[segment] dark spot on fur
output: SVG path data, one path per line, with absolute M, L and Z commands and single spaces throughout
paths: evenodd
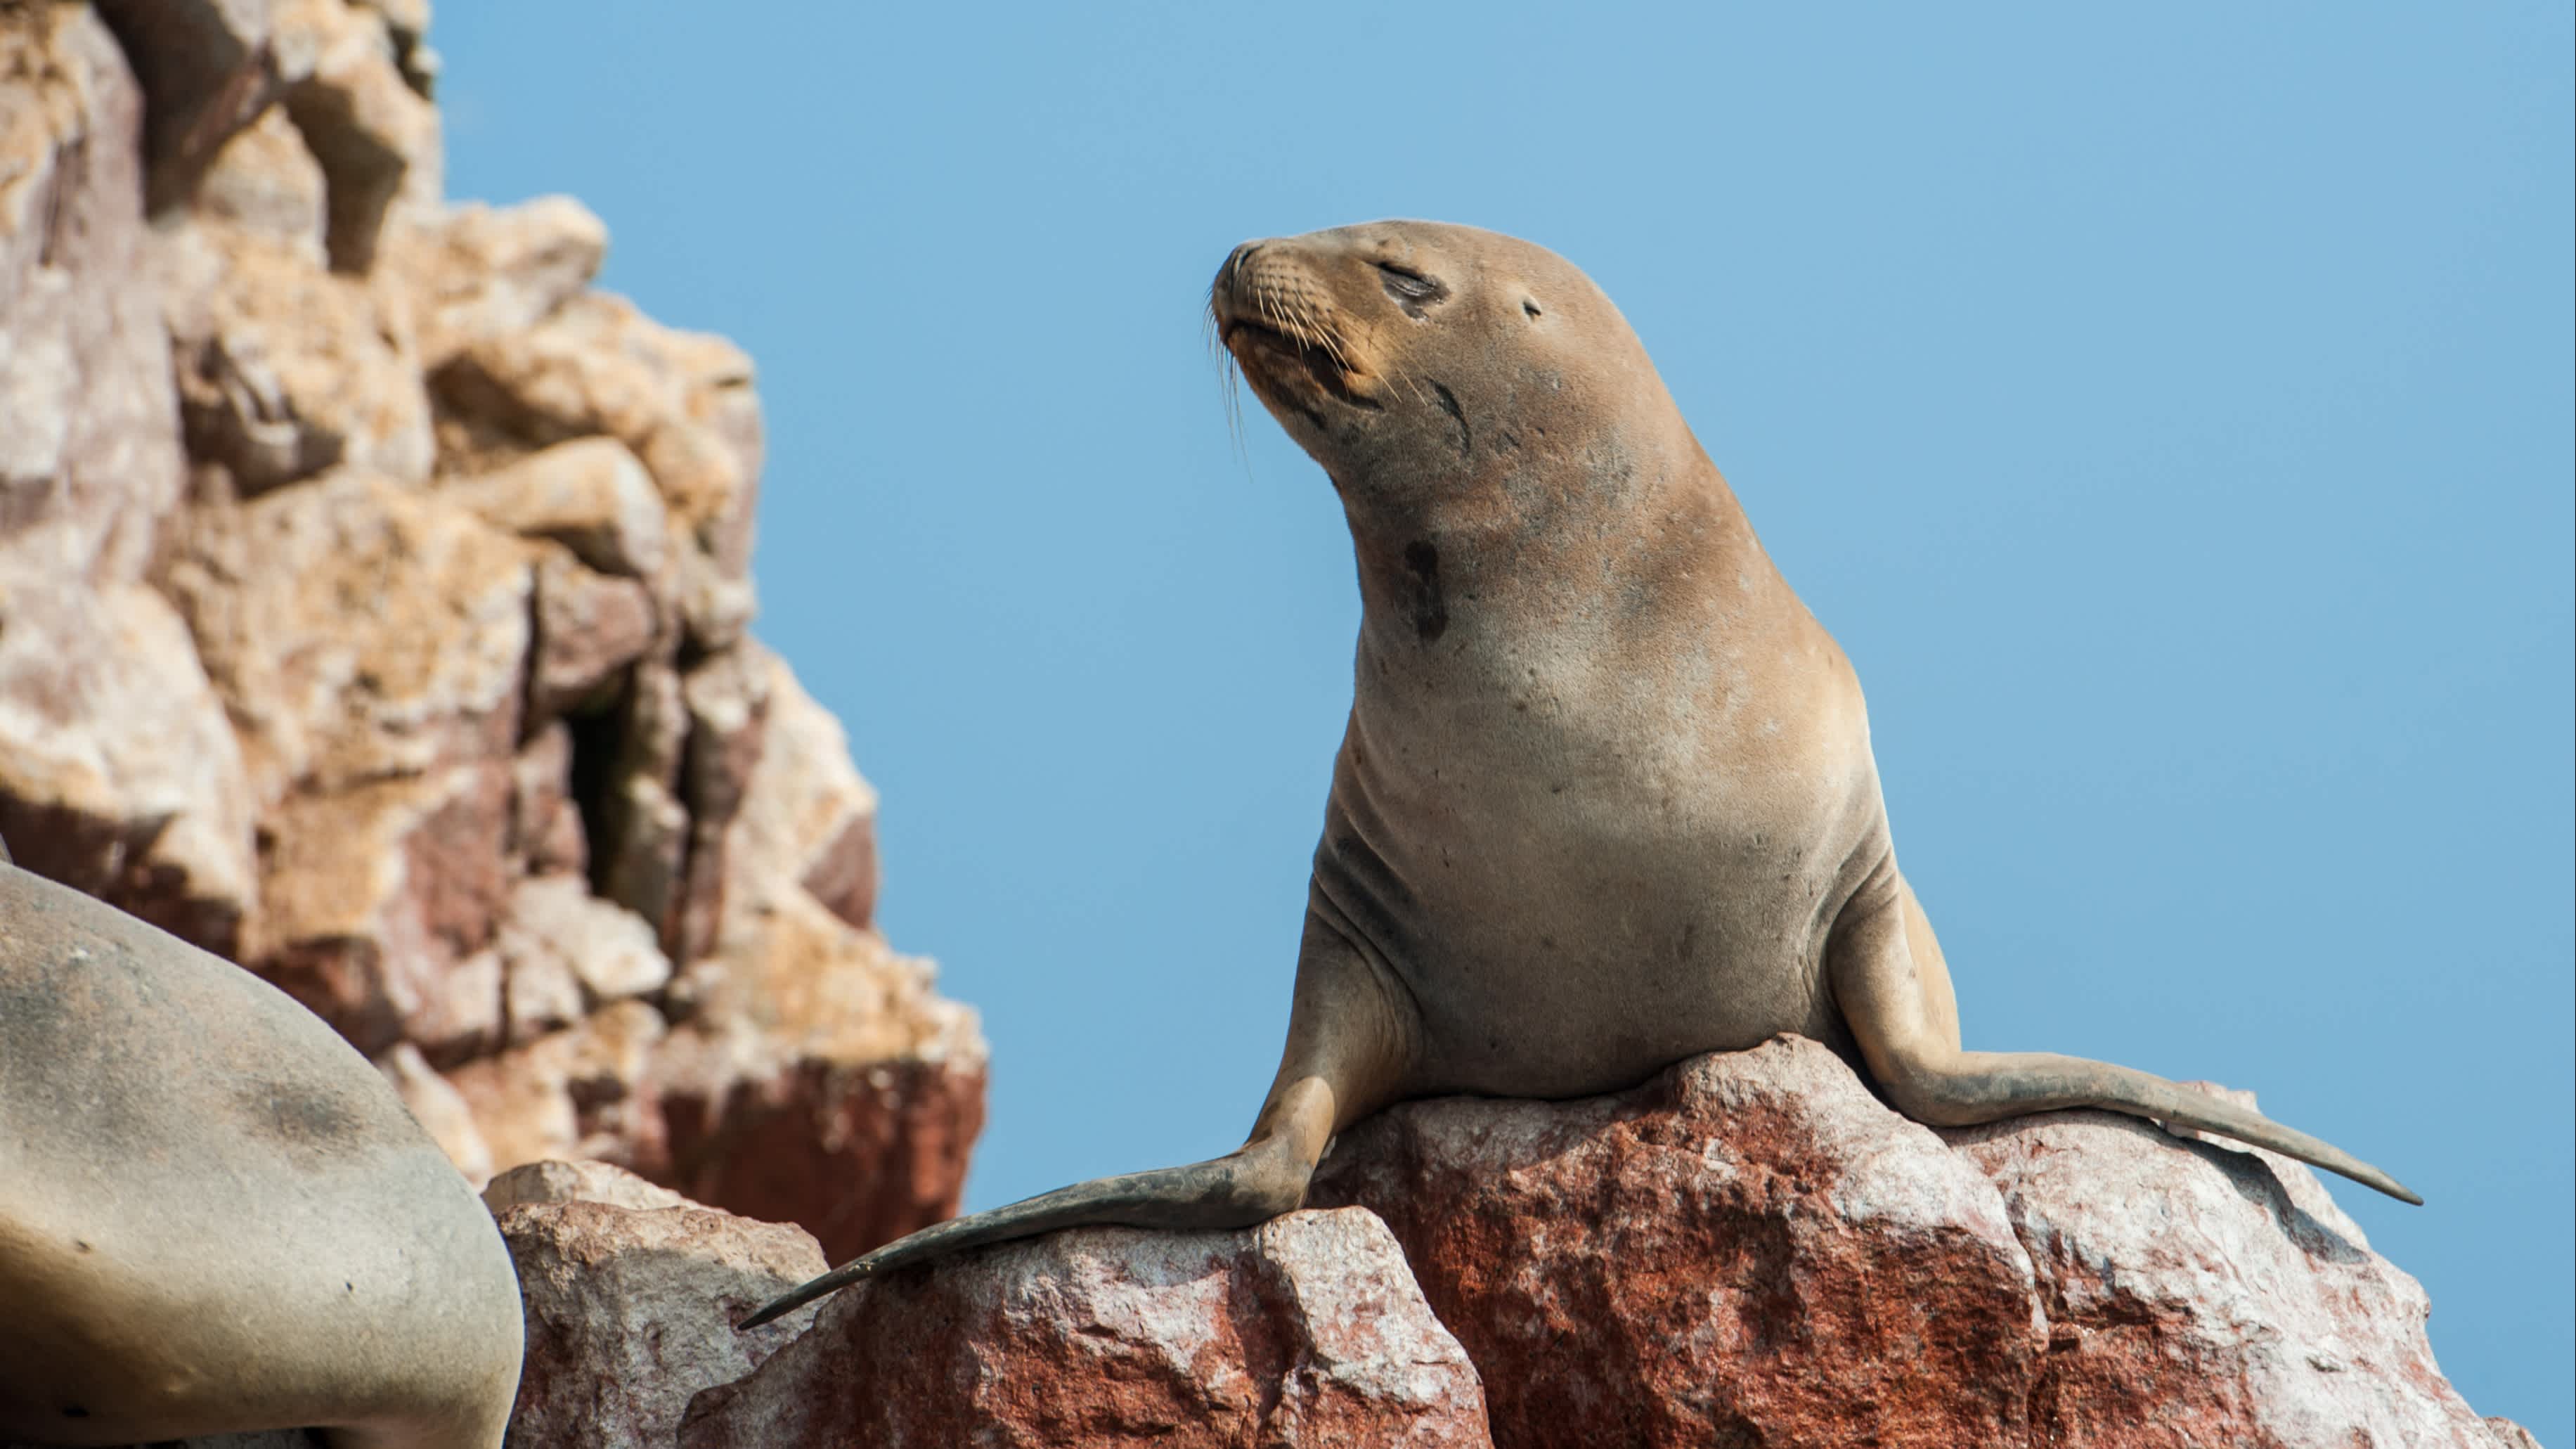
M 362 1127 L 361 1119 L 338 1095 L 299 1081 L 249 1081 L 241 1084 L 235 1095 L 235 1104 L 245 1125 L 251 1130 L 298 1155 L 317 1152 L 357 1137 Z
M 1426 540 L 1415 540 L 1404 547 L 1404 562 L 1416 582 L 1410 613 L 1419 638 L 1426 643 L 1437 640 L 1447 627 L 1448 616 L 1438 577 L 1439 562 L 1436 547 Z
M 1434 379 L 1431 385 L 1442 409 L 1455 423 L 1459 431 L 1458 448 L 1462 458 L 1467 457 L 1471 451 L 1472 439 L 1471 429 L 1453 393 L 1443 384 Z
M 64 1406 L 61 1412 L 64 1417 L 71 1419 L 84 1419 L 89 1417 L 90 1411 L 84 1406 L 76 1404 Z

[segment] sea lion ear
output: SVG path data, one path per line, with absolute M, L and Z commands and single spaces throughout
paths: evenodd
M 1532 299 L 1524 297 L 1521 302 L 1522 308 L 1529 320 L 1534 321 L 1540 319 L 1543 314 L 1542 308 Z

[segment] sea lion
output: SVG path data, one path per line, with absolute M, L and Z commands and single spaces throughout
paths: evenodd
M 369 1063 L 310 1012 L 250 973 L 78 892 L 14 867 L 0 865 L 0 1440 L 98 1446 L 276 1428 L 320 1428 L 335 1449 L 499 1449 L 520 1374 L 523 1321 L 513 1265 L 490 1214 Z
M 1351 715 L 1325 807 L 1282 1065 L 1246 1145 L 1212 1162 L 1093 1181 L 935 1226 L 867 1254 L 760 1310 L 756 1324 L 859 1278 L 963 1248 L 1073 1224 L 1236 1227 L 1293 1209 L 1330 1138 L 1384 1103 L 1441 1092 L 1563 1099 L 1626 1087 L 1683 1058 L 1803 1033 L 1851 1058 L 1895 1107 L 1922 1122 L 1956 1126 L 2056 1108 L 2101 1107 L 2219 1132 L 2420 1202 L 2391 1177 L 2314 1138 L 2144 1072 L 2071 1057 L 1963 1051 L 1954 994 L 1929 922 L 1897 867 L 1857 678 L 1841 651 L 1780 577 L 1620 312 L 1582 272 L 1541 246 L 1473 228 L 1397 220 L 1244 244 L 1219 269 L 1209 307 L 1219 337 L 1264 406 L 1332 479 L 1355 544 L 1363 608 Z

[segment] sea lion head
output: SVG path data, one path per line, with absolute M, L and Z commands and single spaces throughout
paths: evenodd
M 1416 513 L 1496 497 L 1517 477 L 1536 475 L 1561 480 L 1609 465 L 1631 469 L 1638 455 L 1668 446 L 1679 421 L 1644 349 L 1609 298 L 1575 266 L 1542 246 L 1473 227 L 1398 219 L 1244 243 L 1229 255 L 1211 287 L 1210 311 L 1218 336 L 1267 410 L 1326 471 L 1353 510 Z

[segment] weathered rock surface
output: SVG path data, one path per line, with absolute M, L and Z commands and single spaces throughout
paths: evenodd
M 1498 1445 L 1873 1444 L 1887 1446 L 2346 1446 L 2363 1442 L 2491 1449 L 2495 1435 L 2442 1379 L 2423 1334 L 2426 1301 L 2412 1280 L 2375 1255 L 2302 1165 L 2181 1140 L 2145 1123 L 2098 1113 L 2060 1114 L 1941 1134 L 1886 1109 L 1825 1047 L 1785 1037 L 1752 1052 L 1695 1058 L 1629 1094 L 1565 1104 L 1448 1099 L 1401 1105 L 1345 1134 L 1308 1201 L 1367 1205 L 1388 1220 L 1429 1300 L 1485 1376 Z
M 604 1157 L 774 1217 L 808 1220 L 848 1252 L 952 1212 L 981 1110 L 983 1046 L 972 1019 L 873 932 L 873 802 L 833 724 L 746 633 L 761 430 L 749 359 L 723 339 L 676 331 L 589 287 L 607 244 L 599 219 L 563 197 L 500 208 L 447 204 L 422 0 L 110 0 L 0 5 L 0 829 L 21 862 L 128 908 L 275 979 L 371 1054 L 470 1178 L 550 1156 Z M 796 758 L 764 773 L 772 699 L 787 700 Z
M 1478 1373 L 1414 1290 L 1392 1237 L 1366 1211 L 1299 1212 L 1245 1232 L 1164 1235 L 1105 1228 L 1067 1232 L 849 1290 L 822 1305 L 814 1328 L 743 1381 L 699 1395 L 679 1439 L 689 1449 L 786 1449 L 790 1446 L 972 1444 L 1030 1449 L 1070 1445 L 1254 1446 L 1487 1446 Z
M 604 1164 L 550 1162 L 504 1174 L 485 1191 L 521 1276 L 529 1345 L 509 1442 L 547 1449 L 667 1449 L 694 1394 L 743 1377 L 803 1331 L 813 1317 L 811 1310 L 744 1333 L 733 1322 L 768 1297 L 823 1270 L 823 1256 L 811 1236 L 794 1227 L 756 1222 L 687 1202 Z

